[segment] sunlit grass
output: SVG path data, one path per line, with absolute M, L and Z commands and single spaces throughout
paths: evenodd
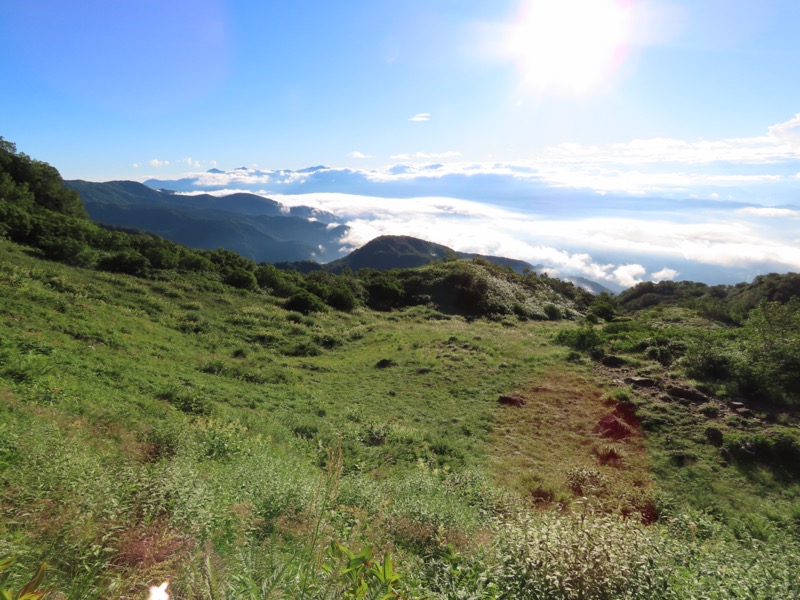
M 361 555 L 363 568 L 385 567 L 387 554 L 401 578 L 391 584 L 408 597 L 516 597 L 589 598 L 606 584 L 638 598 L 691 597 L 695 593 L 719 597 L 754 584 L 773 595 L 785 590 L 797 564 L 798 485 L 774 470 L 756 464 L 747 470 L 725 463 L 703 433 L 708 421 L 725 416 L 639 395 L 613 383 L 580 353 L 575 361 L 552 338 L 575 325 L 553 322 L 470 320 L 418 307 L 383 314 L 365 310 L 304 315 L 284 310 L 275 298 L 193 280 L 153 281 L 71 268 L 33 258 L 19 247 L 0 241 L 0 540 L 0 553 L 20 557 L 9 581 L 23 585 L 42 561 L 48 563 L 47 587 L 69 598 L 142 598 L 167 580 L 175 598 L 341 597 L 348 590 L 347 566 Z M 622 440 L 604 436 L 597 425 L 620 404 L 636 403 L 642 425 Z M 497 397 L 510 392 L 525 397 L 524 407 L 501 406 Z M 580 576 L 583 559 L 599 561 L 592 577 Z M 374 589 L 388 589 L 377 573 L 362 571 Z M 702 575 L 723 566 L 739 581 Z M 642 359 L 638 371 L 656 373 L 660 364 Z M 536 562 L 543 548 L 563 561 Z M 597 552 L 609 547 L 608 561 Z

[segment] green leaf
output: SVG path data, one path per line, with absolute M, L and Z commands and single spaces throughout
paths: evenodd
M 16 558 L 9 556 L 0 557 L 0 573 L 4 572 L 12 566 L 16 562 Z
M 26 585 L 20 590 L 18 600 L 36 600 L 44 594 L 33 594 L 41 584 L 44 578 L 46 567 L 45 563 L 41 563 L 36 573 Z

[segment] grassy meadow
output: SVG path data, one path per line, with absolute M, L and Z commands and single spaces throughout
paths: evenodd
M 720 389 L 705 388 L 707 401 L 678 401 L 642 380 L 667 378 L 672 386 L 695 390 L 686 362 L 667 364 L 640 342 L 655 332 L 676 331 L 677 339 L 712 322 L 684 309 L 662 308 L 613 323 L 517 317 L 467 318 L 420 305 L 379 312 L 366 308 L 296 313 L 266 291 L 234 288 L 202 273 L 163 272 L 149 279 L 44 261 L 31 249 L 0 239 L 0 554 L 17 558 L 0 576 L 0 590 L 20 590 L 44 561 L 47 569 L 39 586 L 52 599 L 146 598 L 148 587 L 169 578 L 173 599 L 309 598 L 800 598 L 800 486 L 796 467 L 797 413 L 793 407 L 735 412 Z M 773 460 L 749 460 L 736 449 L 759 440 L 772 443 Z M 624 362 L 611 368 L 589 357 L 600 346 Z M 587 327 L 602 336 L 589 345 L 574 342 Z M 497 402 L 501 395 L 512 395 L 520 406 Z

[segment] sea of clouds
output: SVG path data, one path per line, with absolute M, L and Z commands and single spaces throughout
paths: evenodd
M 146 184 L 187 194 L 212 193 L 219 195 L 245 190 L 272 198 L 290 206 L 305 205 L 330 211 L 351 228 L 340 249 L 344 253 L 382 234 L 410 235 L 443 244 L 460 251 L 505 256 L 552 268 L 553 272 L 587 277 L 618 290 L 646 280 L 692 279 L 714 284 L 747 281 L 759 273 L 800 271 L 800 204 L 800 118 L 799 114 L 787 122 L 769 127 L 765 135 L 749 138 L 690 142 L 668 139 L 652 139 L 602 146 L 561 144 L 532 161 L 483 163 L 460 161 L 457 152 L 445 153 L 447 162 L 430 162 L 432 154 L 419 152 L 402 156 L 408 160 L 377 169 L 314 167 L 294 171 L 245 168 L 190 173 L 178 180 L 147 180 Z

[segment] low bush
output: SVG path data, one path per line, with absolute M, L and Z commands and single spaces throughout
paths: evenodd
M 305 290 L 299 290 L 289 297 L 284 304 L 284 308 L 289 311 L 295 311 L 307 315 L 316 312 L 324 312 L 326 309 L 325 303 L 320 298 Z

